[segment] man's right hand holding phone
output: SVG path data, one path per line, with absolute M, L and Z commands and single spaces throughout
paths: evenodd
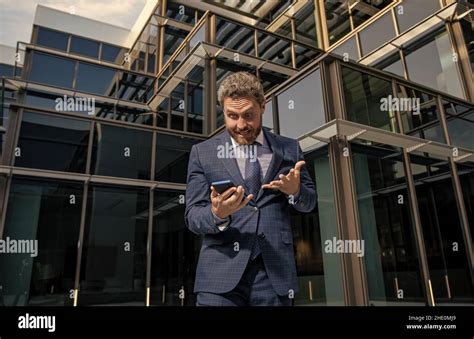
M 242 186 L 235 187 L 231 187 L 221 194 L 218 193 L 212 185 L 211 187 L 211 192 L 210 196 L 212 204 L 211 208 L 213 213 L 219 218 L 224 219 L 236 212 L 248 204 L 253 198 L 253 194 L 248 195 L 247 197 L 243 199 L 245 191 Z

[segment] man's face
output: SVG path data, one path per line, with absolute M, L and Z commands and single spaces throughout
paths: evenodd
M 234 99 L 230 97 L 226 97 L 223 101 L 225 122 L 226 128 L 232 137 L 240 144 L 252 144 L 260 132 L 262 127 L 262 116 L 265 109 L 265 102 L 260 106 L 254 97 L 243 97 Z

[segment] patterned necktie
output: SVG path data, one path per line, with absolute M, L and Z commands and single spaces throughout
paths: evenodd
M 258 153 L 258 148 L 259 146 L 256 142 L 249 147 L 249 152 L 247 155 L 245 167 L 245 183 L 249 191 L 248 193 L 254 195 L 254 199 L 256 198 L 261 187 L 262 179 L 262 172 L 260 164 L 257 157 Z M 255 234 L 255 240 L 251 252 L 251 260 L 253 260 L 261 253 L 260 248 L 258 241 L 259 241 L 257 234 Z
M 249 146 L 248 153 L 246 158 L 245 171 L 245 183 L 249 191 L 248 193 L 254 195 L 254 199 L 256 198 L 260 189 L 261 185 L 262 177 L 261 179 L 262 174 L 261 167 L 257 157 L 258 153 L 258 145 L 259 144 L 255 143 Z

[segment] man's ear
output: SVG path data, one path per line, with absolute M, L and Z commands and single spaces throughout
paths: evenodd
M 262 115 L 265 111 L 266 104 L 264 100 L 261 105 Z

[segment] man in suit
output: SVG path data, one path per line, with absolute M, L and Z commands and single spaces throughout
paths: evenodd
M 296 140 L 273 134 L 266 128 L 262 128 L 262 118 L 265 108 L 263 86 L 253 74 L 238 71 L 226 77 L 218 89 L 218 99 L 223 109 L 226 129 L 219 134 L 192 147 L 188 168 L 185 220 L 187 227 L 193 232 L 204 237 L 198 262 L 194 290 L 197 295 L 197 306 L 289 306 L 297 290 L 297 282 L 290 217 L 290 207 L 302 212 L 310 212 L 316 204 L 315 187 L 305 167 L 304 157 Z M 236 185 L 219 194 L 211 183 L 229 179 Z

